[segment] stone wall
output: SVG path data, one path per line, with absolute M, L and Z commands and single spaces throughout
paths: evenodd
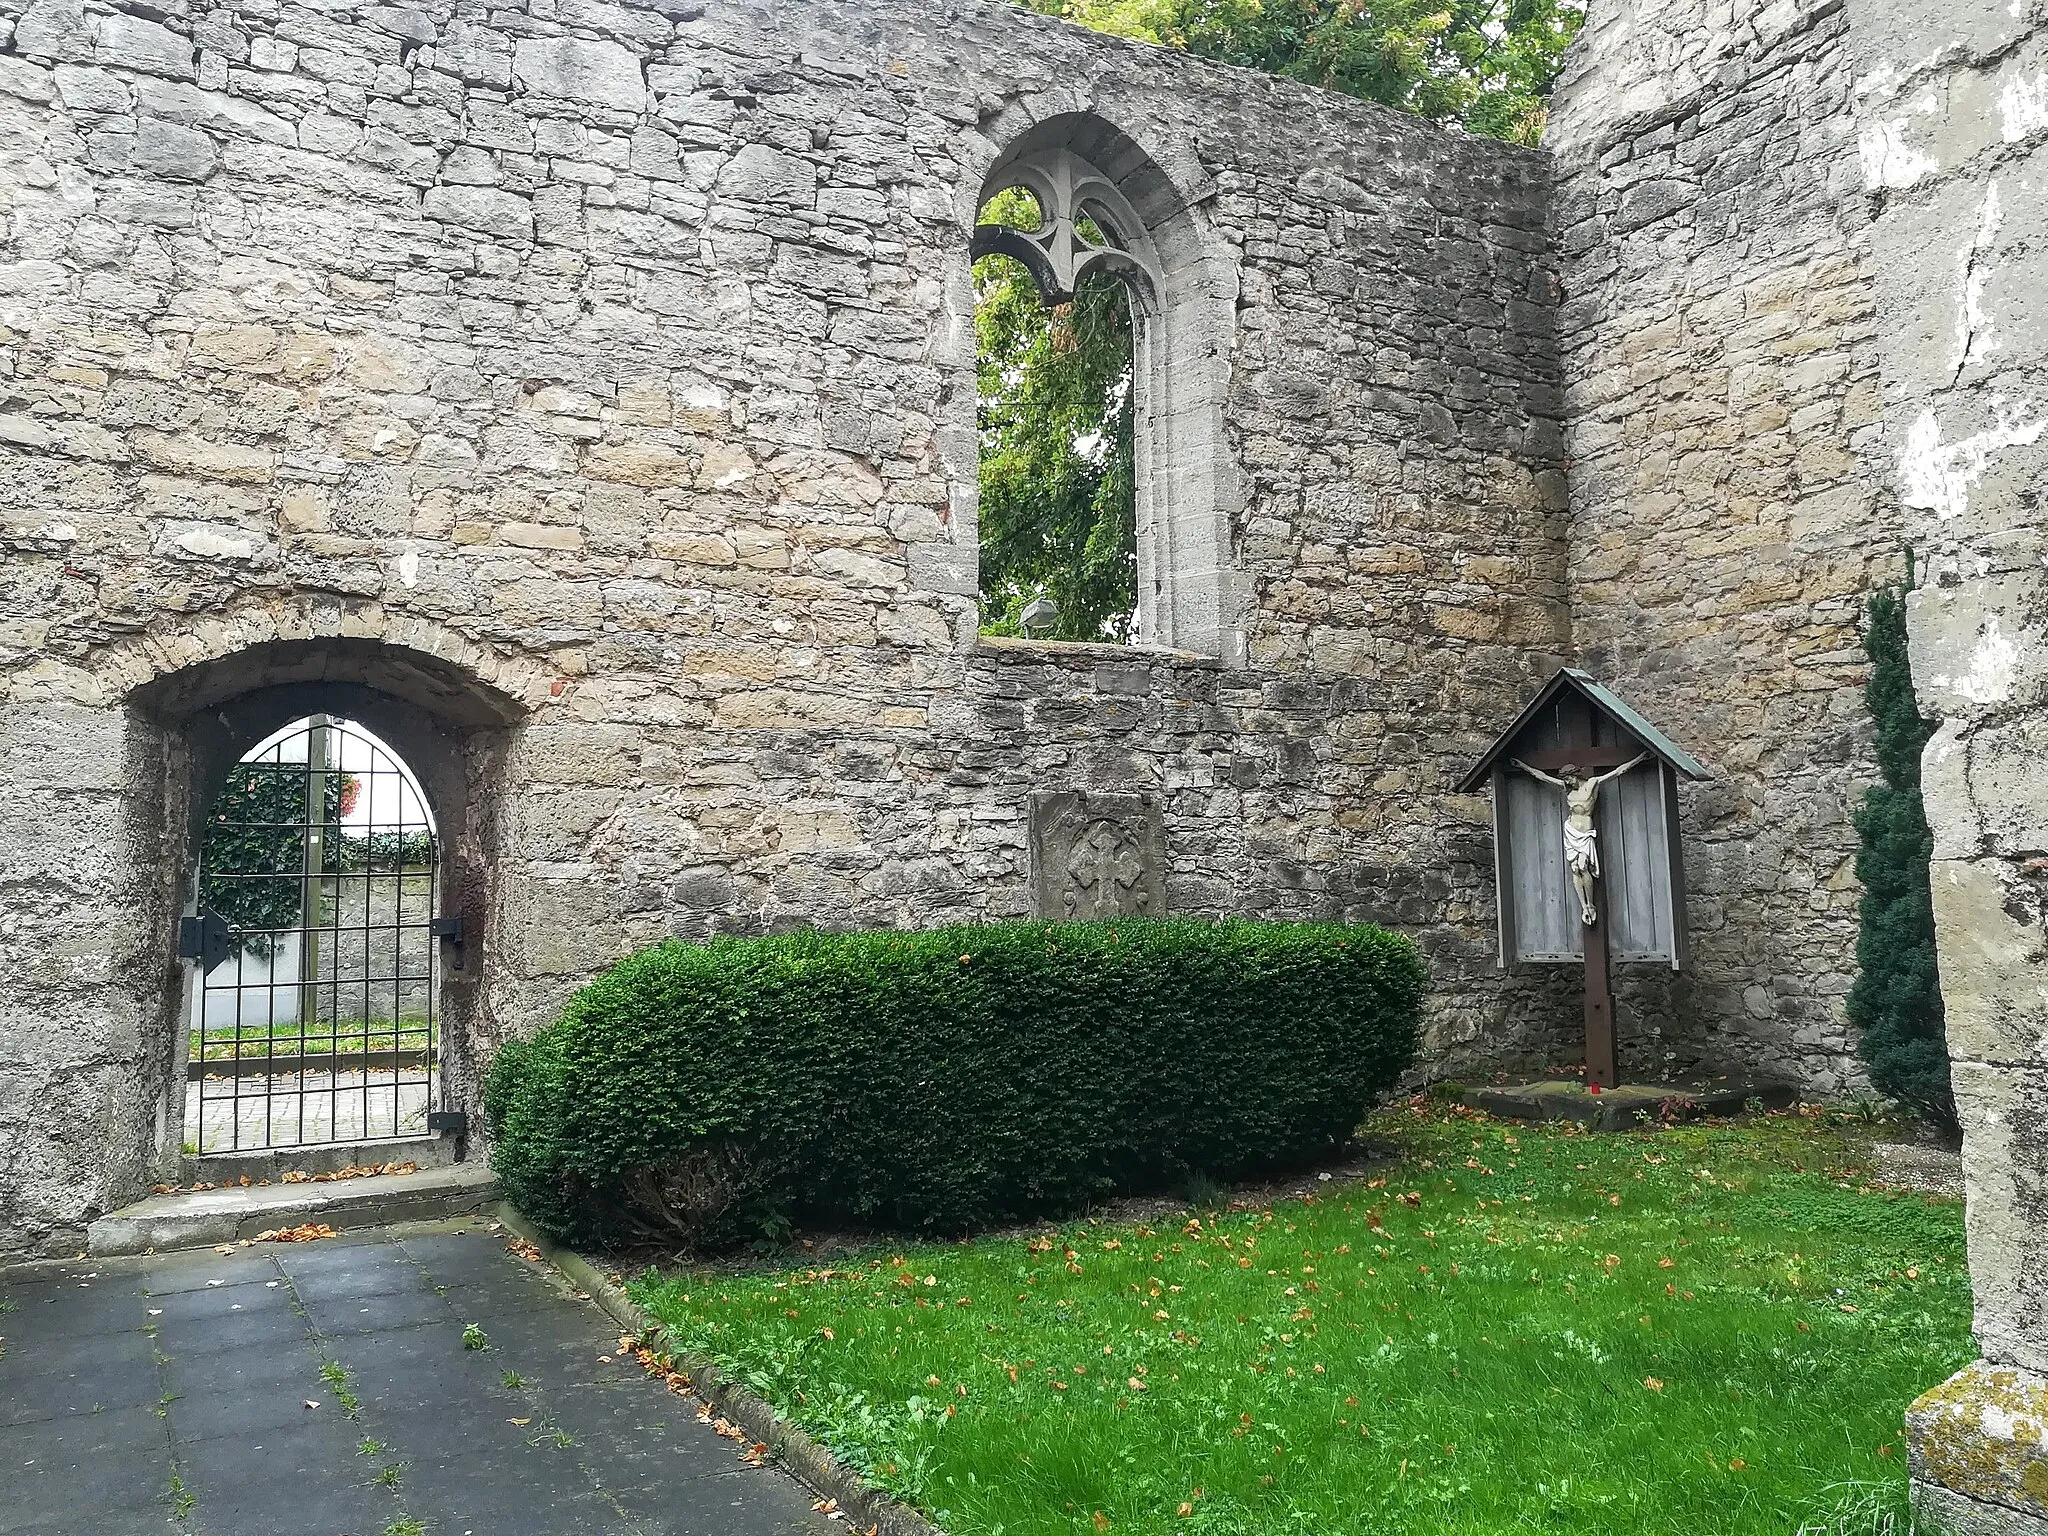
M 1933 882 L 1947 1027 L 1964 1147 L 1976 1335 L 1985 1360 L 1914 1405 L 1912 1447 L 1918 1505 L 1936 1528 L 2026 1536 L 2048 1534 L 2048 1075 L 2048 1028 L 2042 1023 L 2048 864 L 2048 525 L 2040 504 L 2048 463 L 2048 20 L 2039 7 L 1975 0 L 1932 10 L 1906 0 L 1864 0 L 1852 10 L 1858 135 L 1880 204 L 1870 233 L 1883 351 L 1887 464 L 1919 562 L 1920 585 L 1909 607 L 1914 669 L 1923 708 L 1942 722 L 1924 757 L 1924 795 L 1936 842 Z
M 1840 0 L 1617 0 L 1594 4 L 1555 101 L 1547 144 L 1556 154 L 1561 343 L 1571 426 L 1570 605 L 1577 662 L 1620 690 L 1717 774 L 1682 796 L 1694 966 L 1679 978 L 1643 970 L 1618 981 L 1624 1062 L 1643 1072 L 1700 1061 L 1782 1075 L 1826 1095 L 1866 1090 L 1842 1004 L 1853 977 L 1857 901 L 1851 809 L 1874 776 L 1858 632 L 1869 589 L 1904 575 L 1904 535 L 1882 458 L 1872 273 L 1863 240 L 1868 213 Z
M 1558 976 L 1496 976 L 1484 804 L 1446 788 L 1565 648 L 1563 441 L 1543 158 L 1309 90 L 1098 37 L 997 4 L 818 0 L 388 5 L 0 4 L 0 523 L 8 571 L 0 614 L 0 1249 L 68 1249 L 85 1218 L 136 1193 L 178 1147 L 172 923 L 186 897 L 195 784 L 238 743 L 349 686 L 386 740 L 420 734 L 468 930 L 450 1009 L 451 1079 L 466 1102 L 495 1042 L 541 1023 L 596 968 L 650 939 L 816 923 L 909 924 L 1030 911 L 1029 796 L 1059 789 L 1143 795 L 1158 818 L 1169 910 L 1387 919 L 1418 934 L 1436 969 L 1431 1061 L 1455 1067 L 1568 1057 L 1572 1003 Z M 1117 174 L 1173 191 L 1218 327 L 1177 366 L 1225 369 L 1216 507 L 1231 520 L 1230 630 L 1208 656 L 982 643 L 974 637 L 974 398 L 968 234 L 986 172 L 1010 144 L 1070 130 L 1114 147 Z

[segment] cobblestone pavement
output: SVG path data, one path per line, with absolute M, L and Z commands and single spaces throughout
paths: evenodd
M 218 1078 L 207 1081 L 203 1101 L 198 1081 L 188 1083 L 184 1123 L 189 1137 L 197 1126 L 201 1153 L 260 1150 L 268 1147 L 309 1146 L 422 1134 L 431 1103 L 432 1081 L 426 1072 L 379 1073 L 306 1071 L 266 1077 Z
M 847 1528 L 811 1511 L 811 1494 L 779 1470 L 746 1466 L 737 1446 L 697 1420 L 697 1404 L 669 1393 L 628 1359 L 613 1359 L 617 1325 L 549 1270 L 519 1258 L 482 1222 L 460 1221 L 367 1231 L 301 1245 L 25 1266 L 0 1276 L 0 1533 L 42 1536 L 419 1536 L 809 1536 Z M 487 1348 L 464 1347 L 469 1324 L 481 1329 Z

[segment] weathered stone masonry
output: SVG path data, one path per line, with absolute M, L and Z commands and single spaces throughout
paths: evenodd
M 1863 1082 L 1842 1004 L 1853 978 L 1857 896 L 1851 807 L 1872 779 L 1859 626 L 1871 587 L 1904 576 L 1904 535 L 1879 452 L 1878 354 L 1842 5 L 1623 0 L 1594 7 L 1554 106 L 1562 339 L 1571 426 L 1571 607 L 1574 652 L 1714 768 L 1717 778 L 1684 794 L 1694 965 L 1685 975 L 1632 977 L 1620 1027 L 1646 1069 L 1665 1056 L 1746 1063 L 1839 1095 Z
M 995 4 L 864 3 L 137 7 L 40 0 L 0 24 L 5 595 L 0 598 L 0 1159 L 0 1248 L 68 1248 L 86 1217 L 145 1188 L 177 1151 L 175 924 L 188 892 L 192 818 L 234 753 L 315 700 L 344 704 L 421 768 L 451 841 L 450 897 L 471 922 L 448 1012 L 464 1102 L 496 1041 L 540 1023 L 597 967 L 652 938 L 807 923 L 923 923 L 1030 911 L 1026 805 L 1037 790 L 1143 793 L 1159 808 L 1170 909 L 1387 919 L 1417 932 L 1436 965 L 1435 1049 L 1463 1064 L 1559 1055 L 1572 1003 L 1555 978 L 1494 975 L 1483 803 L 1445 794 L 1457 768 L 1562 654 L 1566 639 L 1562 430 L 1544 158 L 1298 87 L 1100 38 Z M 974 416 L 968 236 L 989 168 L 1017 144 L 1070 139 L 1175 227 L 1186 302 L 1214 328 L 1175 340 L 1180 377 L 1223 370 L 1208 503 L 1230 534 L 1213 654 L 988 645 L 974 638 Z

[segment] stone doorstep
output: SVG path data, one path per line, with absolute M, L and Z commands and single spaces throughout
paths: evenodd
M 186 1187 L 200 1183 L 226 1184 L 244 1177 L 278 1183 L 288 1170 L 316 1174 L 336 1172 L 352 1166 L 380 1166 L 391 1163 L 416 1162 L 422 1170 L 455 1165 L 456 1143 L 452 1136 L 424 1137 L 390 1138 L 253 1151 L 183 1155 L 181 1162 L 181 1181 Z
M 1666 1106 L 1671 1106 L 1675 1120 L 1744 1114 L 1753 1099 L 1773 1110 L 1788 1108 L 1798 1101 L 1797 1091 L 1787 1084 L 1719 1078 L 1671 1084 L 1622 1084 L 1593 1094 L 1583 1083 L 1567 1080 L 1461 1088 L 1458 1099 L 1467 1106 L 1499 1117 L 1538 1122 L 1569 1120 L 1598 1131 L 1624 1131 L 1638 1128 L 1638 1112 L 1659 1121 Z
M 88 1226 L 88 1253 L 97 1257 L 202 1247 L 253 1237 L 266 1230 L 318 1222 L 341 1228 L 446 1218 L 485 1209 L 498 1199 L 498 1180 L 486 1163 L 476 1162 L 422 1169 L 411 1175 L 377 1175 L 333 1182 L 225 1188 L 154 1196 L 98 1218 Z

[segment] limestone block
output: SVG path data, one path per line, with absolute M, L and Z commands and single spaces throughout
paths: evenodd
M 457 185 L 432 186 L 423 194 L 422 207 L 427 217 L 443 223 L 456 225 L 484 234 L 516 240 L 530 240 L 533 233 L 533 207 L 528 199 L 513 193 L 489 187 Z
M 1933 864 L 1932 880 L 1949 1048 L 1954 1057 L 1982 1063 L 2020 1065 L 2048 1060 L 2048 1016 L 2041 1007 L 2048 989 L 2048 952 L 2044 952 L 2043 904 L 2048 873 L 2031 874 L 2016 862 L 1947 859 Z
M 59 97 L 69 110 L 82 112 L 127 113 L 135 103 L 135 92 L 121 75 L 109 70 L 58 64 L 53 73 Z
M 513 44 L 504 34 L 469 21 L 458 19 L 447 24 L 434 42 L 429 59 L 431 66 L 468 83 L 504 90 L 511 85 L 513 77 Z
M 1988 58 L 2001 52 L 2028 31 L 2028 10 L 2011 6 L 2010 0 L 1945 0 L 1941 6 L 1930 9 L 1909 2 L 1873 6 L 1867 15 L 1858 17 L 1858 48 L 1869 69 L 1880 69 L 1888 64 L 1898 69 L 1941 54 L 1965 53 Z
M 1914 682 L 1923 711 L 1936 718 L 1969 718 L 1984 710 L 2048 698 L 2048 626 L 2033 619 L 2048 591 L 2041 574 L 2027 573 L 1924 585 L 1909 599 L 1909 635 Z
M 1930 1536 L 2048 1536 L 2048 1519 L 2037 1519 L 2006 1504 L 1975 1500 L 1936 1483 L 1916 1478 L 1911 1482 L 1911 1502 L 1918 1529 Z
M 1141 795 L 1060 791 L 1033 793 L 1029 800 L 1031 880 L 1035 910 L 1039 917 L 1064 920 L 1167 915 L 1165 881 L 1167 854 L 1163 822 L 1156 798 Z
M 15 26 L 13 41 L 14 50 L 27 57 L 46 60 L 89 61 L 93 55 L 93 29 L 86 17 L 83 0 L 37 0 L 22 12 Z
M 812 207 L 816 202 L 818 179 L 816 167 L 811 162 L 762 144 L 749 144 L 740 149 L 718 174 L 717 190 L 723 195 L 740 201 L 792 207 Z
M 515 43 L 510 75 L 518 88 L 539 97 L 578 102 L 625 112 L 639 113 L 648 105 L 648 92 L 639 55 L 618 43 L 574 38 L 521 38 Z
M 1936 1503 L 1936 1514 L 1952 1518 L 1946 1528 L 1961 1536 L 1984 1532 L 2002 1536 L 2035 1536 L 2035 1530 L 2048 1530 L 2048 1375 L 1980 1360 L 1914 1401 L 1907 1414 L 1909 1459 L 1915 1481 L 1939 1487 L 1986 1508 L 1966 1512 Z M 1984 1523 L 2000 1513 L 2027 1518 L 2003 1525 Z
M 191 39 L 158 23 L 117 11 L 100 18 L 94 32 L 94 57 L 101 65 L 188 80 L 197 78 L 196 50 Z
M 212 139 L 204 133 L 145 116 L 139 121 L 129 154 L 129 166 L 134 171 L 180 181 L 204 181 L 212 172 L 219 158 Z
M 614 962 L 633 948 L 623 932 L 619 889 L 612 881 L 593 876 L 576 878 L 529 878 L 519 899 L 514 936 L 521 971 L 534 976 L 588 974 Z
M 1960 1058 L 1952 1063 L 1952 1079 L 1964 1133 L 1964 1164 L 1969 1193 L 1967 1221 L 1978 1346 L 1990 1361 L 2048 1374 L 2048 1065 L 2017 1067 L 2007 1063 L 1982 1063 Z
M 0 718 L 0 775 L 10 786 L 48 790 L 122 792 L 129 788 L 135 764 L 130 755 L 139 749 L 130 736 L 132 723 L 123 711 L 56 703 L 12 705 Z
M 145 79 L 136 83 L 137 97 L 142 113 L 173 123 L 203 128 L 225 135 L 248 137 L 279 146 L 298 143 L 298 130 L 291 121 L 243 98 L 176 81 Z

